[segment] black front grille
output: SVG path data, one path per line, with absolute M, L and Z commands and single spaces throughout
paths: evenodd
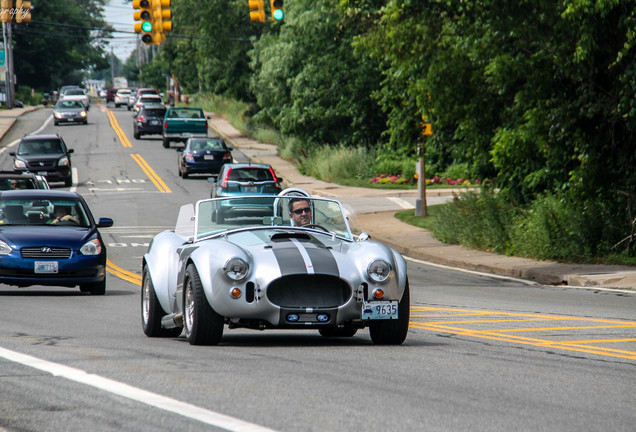
M 35 170 L 40 169 L 48 168 L 52 168 L 56 166 L 57 165 L 57 161 L 44 161 L 40 162 L 27 162 L 28 168 Z
M 352 291 L 349 285 L 337 276 L 323 275 L 296 275 L 284 276 L 272 282 L 267 289 L 267 297 L 273 303 L 281 307 L 290 308 L 332 308 L 340 306 L 346 303 L 351 297 Z
M 23 258 L 51 259 L 66 259 L 70 258 L 71 254 L 71 249 L 66 248 L 44 247 L 27 247 L 21 249 L 21 254 Z

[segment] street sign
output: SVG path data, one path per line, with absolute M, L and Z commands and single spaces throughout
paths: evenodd
M 6 60 L 5 59 L 5 50 L 3 49 L 1 50 L 0 51 L 0 67 L 4 67 L 5 65 Z

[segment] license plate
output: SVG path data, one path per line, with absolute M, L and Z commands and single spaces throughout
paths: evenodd
M 244 187 L 244 192 L 247 193 L 256 193 L 257 191 L 257 187 L 255 186 L 248 186 Z
M 36 261 L 34 265 L 35 265 L 34 270 L 35 273 L 50 273 L 48 274 L 58 273 L 58 262 L 56 261 Z
M 47 172 L 45 171 L 41 171 L 37 173 L 38 175 L 42 176 L 46 176 L 47 174 Z
M 204 160 L 213 160 L 215 159 L 214 155 L 205 155 L 203 156 Z
M 158 125 L 160 124 L 159 121 L 155 120 L 150 121 L 150 124 L 153 125 Z
M 362 319 L 365 320 L 398 319 L 398 301 L 383 301 L 381 302 L 372 302 L 363 304 Z

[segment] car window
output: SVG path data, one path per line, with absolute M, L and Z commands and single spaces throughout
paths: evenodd
M 235 181 L 269 181 L 274 180 L 270 170 L 262 168 L 235 168 L 230 171 L 228 180 Z
M 90 227 L 90 220 L 86 210 L 79 200 L 65 199 L 43 199 L 38 197 L 28 198 L 16 198 L 2 199 L 0 202 L 0 224 L 5 225 L 49 225 Z
M 83 104 L 79 101 L 73 101 L 61 100 L 56 104 L 55 108 L 84 108 Z
M 73 96 L 76 95 L 85 95 L 85 93 L 83 90 L 75 89 L 70 89 L 72 90 L 67 90 L 65 93 L 65 95 Z
M 28 141 L 24 141 L 20 143 L 17 154 L 20 155 L 49 154 L 61 154 L 65 152 L 60 141 L 58 140 L 30 140 Z
M 223 142 L 219 139 L 197 139 L 191 141 L 190 146 L 191 150 L 224 150 Z
M 166 109 L 145 109 L 143 110 L 142 111 L 142 115 L 150 117 L 164 117 Z
M 173 109 L 175 110 L 171 110 L 168 116 L 170 118 L 203 118 L 202 113 L 202 112 L 197 110 L 183 109 Z
M 36 189 L 38 188 L 33 178 L 2 178 L 0 181 L 0 190 L 30 189 Z

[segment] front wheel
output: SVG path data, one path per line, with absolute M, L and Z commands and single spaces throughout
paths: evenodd
M 85 293 L 89 293 L 92 295 L 105 295 L 106 289 L 106 280 L 104 277 L 104 280 L 100 282 L 86 284 L 80 285 L 80 291 Z
M 398 305 L 398 320 L 380 320 L 372 322 L 369 327 L 370 336 L 374 344 L 385 345 L 399 345 L 403 343 L 407 336 L 410 316 L 410 297 L 409 284 L 407 279 L 403 295 Z
M 144 266 L 142 280 L 141 299 L 141 306 L 142 328 L 145 334 L 149 337 L 175 337 L 179 336 L 182 330 L 181 328 L 174 328 L 166 329 L 161 327 L 161 320 L 166 314 L 159 302 L 151 279 L 147 267 Z
M 214 311 L 208 302 L 206 297 L 197 271 L 194 265 L 190 263 L 186 270 L 186 278 L 184 286 L 184 325 L 186 338 L 191 345 L 218 345 L 221 340 L 223 332 L 224 321 L 223 317 Z
M 163 147 L 165 148 L 169 148 L 170 146 L 170 140 L 166 138 L 163 138 Z

